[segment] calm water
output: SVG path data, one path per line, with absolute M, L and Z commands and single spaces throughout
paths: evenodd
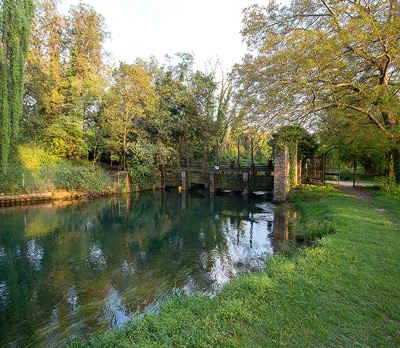
M 275 214 L 275 224 L 273 206 L 266 196 L 244 198 L 240 195 L 228 194 L 212 195 L 207 191 L 200 190 L 181 193 L 175 190 L 109 197 L 93 201 L 4 208 L 0 209 L 0 347 L 50 346 L 60 344 L 68 333 L 96 332 L 120 324 L 132 315 L 148 310 L 155 310 L 159 300 L 175 291 L 191 293 L 197 291 L 210 293 L 237 275 L 259 270 L 281 242 L 288 238 L 286 214 Z

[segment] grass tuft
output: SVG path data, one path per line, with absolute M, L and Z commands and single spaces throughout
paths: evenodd
M 301 242 L 310 243 L 322 238 L 323 237 L 335 233 L 335 229 L 332 223 L 326 220 L 321 220 L 316 218 L 299 225 L 296 229 L 295 234 L 297 240 Z

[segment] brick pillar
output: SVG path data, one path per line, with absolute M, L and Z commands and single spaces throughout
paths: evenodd
M 289 188 L 288 182 L 289 168 L 289 149 L 285 146 L 280 146 L 275 149 L 274 181 L 274 202 L 281 203 L 286 201 L 287 195 Z

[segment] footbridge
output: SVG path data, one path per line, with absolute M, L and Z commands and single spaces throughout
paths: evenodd
M 166 168 L 162 170 L 162 187 L 173 187 L 180 186 L 182 190 L 187 190 L 192 188 L 197 185 L 201 185 L 213 192 L 221 190 L 241 191 L 244 195 L 254 191 L 274 191 L 274 168 L 271 162 L 267 165 L 235 166 L 228 165 L 193 167 L 171 168 Z

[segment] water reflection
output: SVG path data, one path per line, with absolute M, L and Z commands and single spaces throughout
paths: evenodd
M 207 191 L 197 190 L 188 192 L 164 191 L 109 197 L 93 201 L 4 208 L 0 209 L 0 332 L 0 346 L 51 345 L 64 339 L 66 331 L 72 334 L 80 331 L 93 332 L 121 323 L 134 313 L 156 306 L 156 301 L 175 291 L 191 292 L 196 291 L 211 292 L 233 277 L 246 272 L 259 270 L 263 265 L 267 256 L 277 250 L 279 243 L 290 237 L 285 227 L 279 232 L 286 215 L 274 214 L 272 205 L 265 196 L 247 198 L 235 194 L 212 195 Z
M 286 242 L 295 243 L 295 238 L 294 229 L 295 225 L 299 223 L 299 217 L 298 212 L 291 209 L 284 205 L 277 205 L 275 208 L 275 214 L 273 222 L 273 250 L 275 254 L 281 251 L 282 245 L 286 243 Z

